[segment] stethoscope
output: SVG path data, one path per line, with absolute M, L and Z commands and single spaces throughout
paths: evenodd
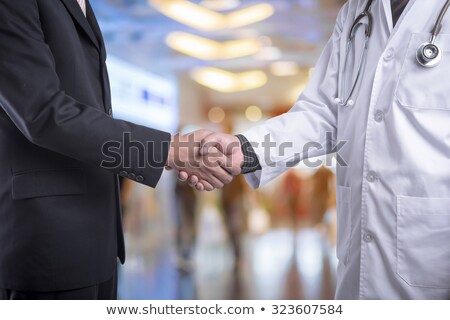
M 369 41 L 372 34 L 373 18 L 371 12 L 370 12 L 373 0 L 368 0 L 365 8 L 363 12 L 357 16 L 351 27 L 347 41 L 343 70 L 340 80 L 339 98 L 336 99 L 337 104 L 344 107 L 349 107 L 354 105 L 354 101 L 352 98 L 358 86 L 362 73 L 363 67 L 367 58 L 368 46 Z M 447 0 L 440 13 L 432 30 L 431 37 L 429 41 L 423 44 L 418 48 L 416 56 L 417 62 L 422 66 L 426 68 L 431 68 L 437 66 L 442 59 L 442 51 L 435 41 L 441 30 L 443 20 L 450 5 L 450 0 Z M 347 95 L 345 95 L 346 90 L 345 85 L 346 73 L 348 69 L 349 57 L 349 53 L 352 48 L 356 33 L 361 26 L 365 26 L 365 34 L 363 44 L 363 49 L 357 65 L 358 69 L 352 85 Z M 362 22 L 367 17 L 367 23 Z
M 426 43 L 422 44 L 419 48 L 416 55 L 418 63 L 424 67 L 430 68 L 437 66 L 440 62 L 442 58 L 442 52 L 438 45 L 435 44 L 436 38 L 440 32 L 442 26 L 442 22 L 450 5 L 450 0 L 447 0 L 440 13 L 437 20 L 435 25 L 432 31 L 431 39 Z M 370 0 L 368 1 L 374 1 Z

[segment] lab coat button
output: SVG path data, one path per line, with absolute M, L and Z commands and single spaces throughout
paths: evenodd
M 374 117 L 376 122 L 382 122 L 384 119 L 384 112 L 380 110 L 379 110 L 375 112 L 375 116 Z
M 374 238 L 372 234 L 368 233 L 366 233 L 363 237 L 364 241 L 368 243 L 372 242 Z
M 394 56 L 394 50 L 393 48 L 389 48 L 386 52 L 384 56 L 384 59 L 387 61 L 393 60 L 392 59 Z
M 367 176 L 367 180 L 371 183 L 373 183 L 377 181 L 378 180 L 378 176 L 375 172 L 371 171 L 370 171 Z

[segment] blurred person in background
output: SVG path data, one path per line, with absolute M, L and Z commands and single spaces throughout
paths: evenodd
M 247 199 L 246 190 L 247 186 L 243 177 L 236 177 L 231 183 L 222 189 L 220 200 L 226 229 L 232 246 L 234 257 L 234 269 L 236 273 L 242 270 L 242 235 L 244 231 L 246 215 L 245 205 L 246 197 Z
M 220 205 L 227 233 L 232 246 L 234 257 L 234 270 L 236 273 L 242 270 L 242 235 L 244 231 L 246 218 L 245 203 L 247 197 L 246 190 L 247 186 L 244 179 L 240 177 L 236 177 L 231 183 L 222 189 L 220 199 Z M 224 128 L 224 132 L 230 133 L 233 132 L 233 125 L 231 121 L 227 121 L 223 124 Z
M 194 266 L 193 255 L 195 247 L 196 235 L 196 227 L 197 215 L 199 211 L 199 200 L 198 193 L 192 188 L 185 183 L 177 180 L 175 187 L 177 220 L 176 223 L 176 228 L 177 260 L 177 266 L 180 272 L 189 273 L 194 270 Z
M 296 170 L 293 170 L 286 173 L 275 188 L 271 198 L 269 210 L 273 216 L 272 221 L 274 227 L 291 227 L 296 230 L 309 224 L 310 213 L 309 206 L 309 196 L 308 192 L 309 186 L 309 180 Z

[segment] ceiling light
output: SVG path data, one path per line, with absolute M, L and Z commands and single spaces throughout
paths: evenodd
M 174 32 L 169 34 L 166 40 L 167 45 L 173 49 L 178 51 L 184 54 L 192 56 L 197 58 L 206 60 L 215 59 L 218 53 L 218 45 L 215 41 L 200 37 L 191 34 L 180 32 Z
M 201 37 L 192 34 L 181 32 L 173 32 L 168 35 L 166 42 L 169 47 L 182 53 L 203 60 L 214 60 L 231 59 L 251 55 L 257 53 L 261 48 L 260 41 L 251 39 L 230 41 L 221 43 L 216 41 Z
M 155 7 L 158 10 L 165 15 L 177 21 L 200 30 L 209 31 L 217 30 L 223 28 L 225 24 L 225 20 L 223 15 L 219 13 L 185 0 L 149 0 Z
M 239 10 L 230 13 L 226 15 L 213 10 L 208 9 L 207 7 L 184 0 L 148 0 L 156 9 L 165 15 L 179 22 L 194 28 L 205 31 L 212 31 L 230 28 L 237 28 L 258 22 L 268 18 L 274 13 L 274 7 L 267 3 L 263 3 L 255 5 Z
M 268 18 L 274 14 L 274 7 L 267 3 L 262 3 L 256 5 L 245 8 L 231 13 L 226 17 L 228 26 L 230 28 L 236 28 L 255 23 L 262 21 Z
M 280 62 L 275 62 L 270 65 L 270 69 L 271 73 L 275 76 L 281 77 L 294 76 L 300 73 L 300 69 L 296 62 L 282 61 L 278 61 Z
M 222 48 L 222 59 L 231 59 L 255 54 L 261 50 L 261 43 L 257 40 L 247 39 L 249 40 L 240 40 L 230 41 L 223 43 Z
M 191 73 L 191 77 L 197 82 L 209 88 L 222 92 L 228 93 L 246 91 L 261 87 L 267 83 L 267 75 L 263 72 L 258 70 L 239 73 L 235 73 L 216 68 L 207 67 L 205 68 L 200 68 L 194 69 Z
M 227 92 L 233 92 L 236 86 L 236 81 L 234 76 L 232 73 L 222 70 L 214 68 L 199 68 L 192 71 L 191 75 L 194 80 L 203 85 L 210 88 L 214 89 L 218 91 Z
M 257 106 L 249 106 L 246 110 L 245 114 L 246 114 L 247 119 L 252 122 L 257 122 L 261 120 L 262 118 L 262 113 L 261 109 Z
M 225 116 L 225 111 L 221 108 L 217 107 L 213 107 L 215 108 L 210 109 L 208 113 L 208 117 L 211 122 L 216 123 L 220 123 L 224 121 L 226 114 Z
M 231 10 L 236 8 L 240 5 L 240 1 L 238 0 L 204 0 L 200 2 L 200 5 L 204 6 L 212 10 L 219 11 L 224 11 Z

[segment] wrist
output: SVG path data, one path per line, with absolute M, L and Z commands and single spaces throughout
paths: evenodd
M 234 153 L 236 157 L 236 161 L 239 165 L 241 172 L 242 174 L 243 167 L 244 169 L 245 161 L 245 156 L 242 150 L 243 146 L 240 140 L 239 141 L 239 146 L 238 150 Z

